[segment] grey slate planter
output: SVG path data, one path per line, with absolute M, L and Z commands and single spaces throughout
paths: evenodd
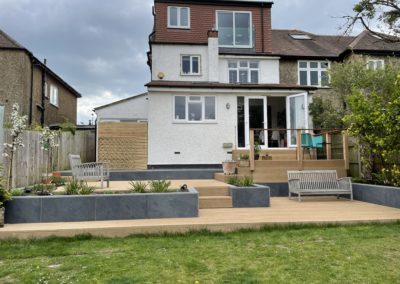
M 230 186 L 229 191 L 230 189 L 230 194 L 232 198 L 232 203 L 234 208 L 245 208 L 266 207 L 270 207 L 270 188 L 267 186 L 257 185 L 257 184 L 252 187 L 242 187 Z
M 189 188 L 187 192 L 165 193 L 127 194 L 121 194 L 107 195 L 103 194 L 83 196 L 39 196 L 15 197 L 6 204 L 5 224 L 26 223 L 63 222 L 88 221 L 117 220 L 144 219 L 167 218 L 179 218 L 198 217 L 199 204 L 198 199 L 198 193 L 194 188 Z
M 375 185 L 365 184 L 361 184 L 353 183 L 353 189 L 354 199 L 370 203 L 387 206 L 389 207 L 400 208 L 400 187 L 394 187 Z

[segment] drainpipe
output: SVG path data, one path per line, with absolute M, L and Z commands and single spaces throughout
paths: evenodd
M 48 60 L 44 59 L 44 65 L 42 73 L 42 86 L 41 103 L 41 116 L 40 123 L 41 121 L 41 126 L 44 127 L 45 119 L 45 93 L 46 73 L 46 67 L 47 61 Z
M 31 63 L 31 74 L 30 91 L 30 100 L 29 117 L 29 125 L 32 125 L 33 115 L 33 90 L 34 72 L 34 59 L 31 55 L 30 57 Z

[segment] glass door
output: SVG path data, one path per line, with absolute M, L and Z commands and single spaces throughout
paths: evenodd
M 288 129 L 293 129 L 288 131 L 288 143 L 289 147 L 297 147 L 297 133 L 295 129 L 308 129 L 308 106 L 307 93 L 303 93 L 297 95 L 287 96 L 287 119 Z
M 250 129 L 263 129 L 267 128 L 268 123 L 267 125 L 266 97 L 245 97 L 245 140 L 246 148 L 250 148 Z M 268 144 L 267 137 L 268 139 L 267 132 L 263 130 L 256 130 L 254 134 L 254 141 L 259 144 L 265 150 Z

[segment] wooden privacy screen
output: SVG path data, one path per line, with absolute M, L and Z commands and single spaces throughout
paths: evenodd
M 110 163 L 111 169 L 129 169 L 140 170 L 147 169 L 148 156 L 147 155 L 148 141 L 147 122 L 105 122 L 103 123 L 99 123 L 98 128 L 98 161 L 106 162 Z

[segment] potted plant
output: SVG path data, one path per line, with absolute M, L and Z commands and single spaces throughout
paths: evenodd
M 225 175 L 232 175 L 236 173 L 236 168 L 237 164 L 236 161 L 231 160 L 227 160 L 223 162 L 222 163 L 223 167 L 223 171 Z
M 249 167 L 250 163 L 249 159 L 249 155 L 247 154 L 242 154 L 241 156 L 240 154 L 238 166 L 241 167 Z
M 4 206 L 6 201 L 10 200 L 10 193 L 7 189 L 6 191 L 3 181 L 3 177 L 1 175 L 0 178 L 0 227 L 4 227 L 4 220 L 5 212 L 5 208 Z
M 260 144 L 257 141 L 254 145 L 254 160 L 258 160 L 260 156 L 261 148 Z

